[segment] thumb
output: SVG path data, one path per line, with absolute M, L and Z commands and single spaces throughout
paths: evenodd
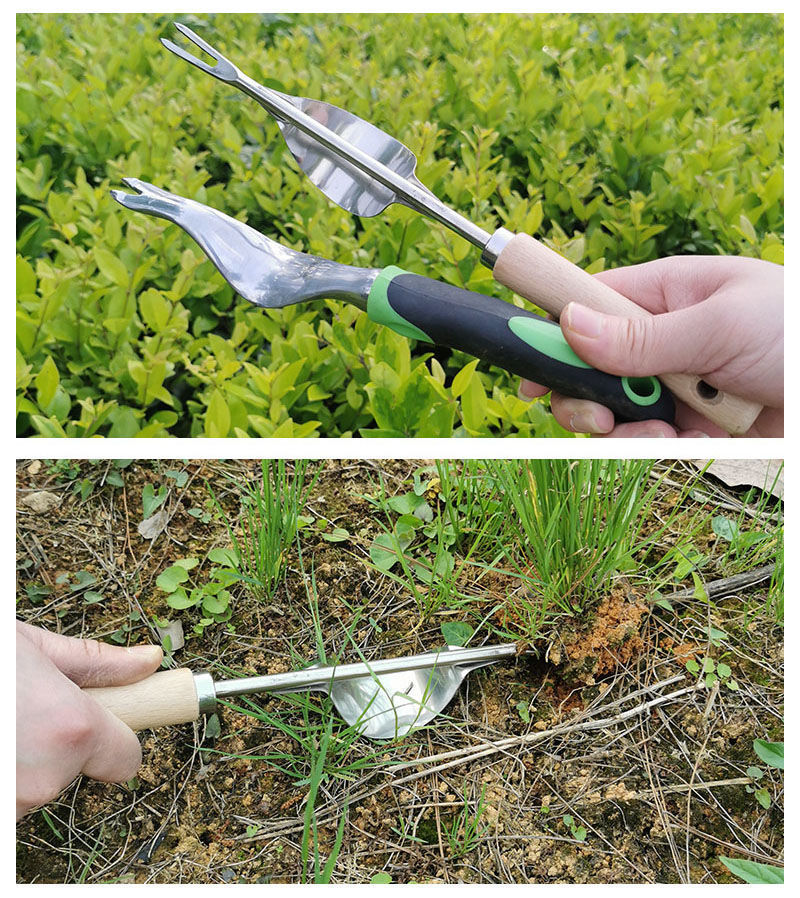
M 73 638 L 53 633 L 18 621 L 18 633 L 34 644 L 43 654 L 47 655 L 61 672 L 80 687 L 122 685 L 136 682 L 154 672 L 160 665 L 163 655 L 162 649 L 155 645 L 142 645 L 130 647 L 114 646 L 94 640 Z
M 561 325 L 565 338 L 576 353 L 585 361 L 599 369 L 615 375 L 644 376 L 683 372 L 702 373 L 707 370 L 712 341 L 713 329 L 712 315 L 700 303 L 675 311 L 634 318 L 624 318 L 604 314 L 576 302 L 567 305 L 561 316 Z
M 80 772 L 94 779 L 105 782 L 124 782 L 132 778 L 141 765 L 142 757 L 142 749 L 137 736 L 128 726 L 88 696 L 84 696 L 86 716 L 89 726 L 87 742 L 83 746 L 85 754 Z

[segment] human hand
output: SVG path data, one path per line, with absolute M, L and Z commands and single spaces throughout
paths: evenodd
M 627 319 L 602 314 L 574 302 L 566 306 L 561 317 L 562 332 L 573 349 L 587 363 L 617 376 L 641 376 L 692 372 L 717 389 L 760 403 L 764 407 L 746 436 L 776 437 L 783 436 L 783 266 L 760 260 L 739 257 L 677 256 L 596 274 L 599 279 L 653 314 L 649 318 Z M 676 401 L 676 427 L 659 420 L 616 424 L 610 410 L 594 402 L 570 398 L 553 393 L 550 407 L 558 422 L 568 430 L 611 437 L 724 437 L 730 435 L 682 402 Z M 545 386 L 522 380 L 519 396 L 530 399 L 548 392 Z
M 81 687 L 130 684 L 143 678 L 159 668 L 163 654 L 160 646 L 148 645 L 127 648 L 54 634 L 18 621 L 16 654 L 16 782 L 17 820 L 32 809 L 50 801 L 80 773 L 104 782 L 124 782 L 132 777 L 141 764 L 141 748 L 136 735 L 117 718 L 81 691 Z

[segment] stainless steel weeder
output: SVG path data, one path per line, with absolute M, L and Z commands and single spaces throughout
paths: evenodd
M 492 270 L 496 280 L 558 318 L 567 303 L 575 300 L 605 313 L 632 318 L 648 317 L 648 312 L 528 235 L 514 234 L 502 226 L 490 234 L 442 203 L 415 175 L 416 157 L 405 145 L 368 122 L 340 108 L 318 100 L 293 96 L 262 86 L 240 71 L 234 64 L 185 25 L 174 23 L 178 31 L 215 61 L 212 66 L 166 38 L 161 40 L 164 46 L 179 57 L 216 78 L 245 92 L 274 116 L 288 146 L 301 169 L 322 192 L 341 207 L 360 216 L 374 216 L 396 201 L 440 222 L 481 249 L 481 260 Z M 716 390 L 694 374 L 660 374 L 667 387 L 680 399 L 732 434 L 745 433 L 761 410 L 757 404 Z
M 261 693 L 281 694 L 316 691 L 328 694 L 342 718 L 362 735 L 378 740 L 394 739 L 426 724 L 443 711 L 469 673 L 478 668 L 514 656 L 517 647 L 512 643 L 471 648 L 453 647 L 417 655 L 366 662 L 312 667 L 286 673 L 217 681 L 206 671 L 194 673 L 187 668 L 158 672 L 137 683 L 123 686 L 92 688 L 83 690 L 135 731 L 193 721 L 202 715 L 214 713 L 218 699 Z
M 123 181 L 138 193 L 112 190 L 113 197 L 128 209 L 144 212 L 178 224 L 193 237 L 236 292 L 251 303 L 267 308 L 279 308 L 310 300 L 329 298 L 351 302 L 366 312 L 371 319 L 390 328 L 404 336 L 460 350 L 567 395 L 599 402 L 612 409 L 619 421 L 659 419 L 673 421 L 675 401 L 656 377 L 638 378 L 617 377 L 590 367 L 573 352 L 557 324 L 499 299 L 467 291 L 390 266 L 383 269 L 365 269 L 348 266 L 292 250 L 268 238 L 238 220 L 198 202 L 174 194 L 132 177 Z

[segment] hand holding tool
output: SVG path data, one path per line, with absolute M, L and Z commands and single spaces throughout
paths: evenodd
M 406 272 L 392 265 L 384 270 L 355 268 L 294 251 L 268 238 L 243 223 L 205 205 L 173 194 L 132 177 L 123 181 L 138 194 L 112 190 L 113 197 L 125 207 L 157 216 L 178 224 L 194 238 L 229 283 L 245 299 L 264 308 L 279 308 L 305 301 L 326 298 L 345 300 L 366 311 L 370 318 L 405 336 L 464 351 L 570 396 L 598 401 L 612 409 L 619 421 L 658 419 L 673 421 L 674 401 L 656 378 L 620 378 L 591 368 L 572 351 L 557 324 L 496 298 L 484 296 Z
M 285 140 L 302 170 L 329 198 L 346 210 L 364 217 L 374 216 L 397 201 L 442 223 L 481 249 L 483 263 L 492 270 L 496 280 L 558 318 L 567 302 L 579 301 L 601 312 L 631 318 L 647 317 L 650 313 L 526 234 L 514 234 L 501 227 L 491 235 L 444 204 L 415 177 L 416 158 L 406 146 L 359 117 L 325 102 L 293 96 L 259 85 L 185 25 L 174 23 L 177 30 L 216 61 L 213 67 L 167 39 L 161 39 L 165 48 L 205 72 L 244 91 L 275 117 Z M 746 433 L 762 409 L 757 404 L 716 390 L 694 375 L 663 373 L 660 377 L 671 392 L 731 434 Z
M 358 728 L 360 734 L 376 740 L 398 739 L 414 727 L 422 727 L 444 709 L 468 674 L 474 669 L 516 655 L 514 643 L 473 648 L 446 648 L 439 651 L 404 657 L 338 665 L 315 666 L 294 672 L 217 681 L 206 671 L 194 673 L 187 668 L 159 672 L 139 682 L 124 686 L 89 688 L 84 691 L 134 730 L 138 730 L 194 721 L 202 714 L 213 714 L 218 699 L 261 693 L 283 694 L 310 691 L 326 692 L 347 724 Z

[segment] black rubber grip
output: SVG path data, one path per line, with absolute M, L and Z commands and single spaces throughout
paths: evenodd
M 611 409 L 618 421 L 662 420 L 673 423 L 675 410 L 672 394 L 655 378 L 622 378 L 582 365 L 566 342 L 557 324 L 499 299 L 471 292 L 413 274 L 405 273 L 392 279 L 385 292 L 388 303 L 397 315 L 426 334 L 434 344 L 461 350 L 522 377 L 542 384 L 563 395 L 597 402 Z M 512 326 L 519 332 L 526 331 L 525 340 L 515 333 Z M 524 319 L 534 319 L 534 324 L 526 323 Z

